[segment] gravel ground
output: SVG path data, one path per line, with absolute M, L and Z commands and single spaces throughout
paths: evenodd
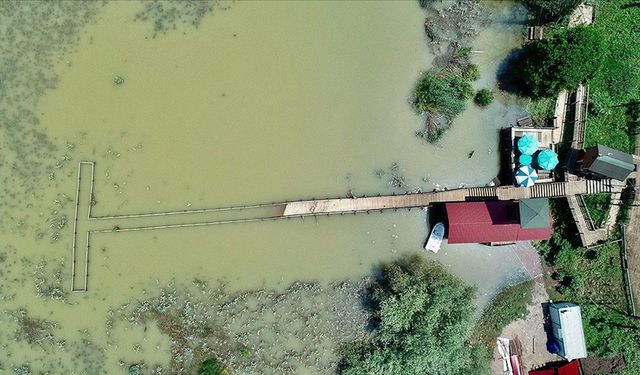
M 526 371 L 539 367 L 551 361 L 558 360 L 557 356 L 547 352 L 546 347 L 547 335 L 544 329 L 544 321 L 542 307 L 542 303 L 548 302 L 548 295 L 544 286 L 542 277 L 537 277 L 533 288 L 532 301 L 528 308 L 528 314 L 526 319 L 521 319 L 514 321 L 504 328 L 500 336 L 512 340 L 517 338 L 521 341 L 522 345 L 523 354 L 520 359 L 523 369 Z M 502 374 L 502 362 L 496 347 L 494 351 L 494 360 L 492 364 L 492 374 Z

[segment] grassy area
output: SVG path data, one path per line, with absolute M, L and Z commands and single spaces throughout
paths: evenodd
M 584 201 L 588 212 L 592 220 L 596 227 L 601 227 L 604 223 L 607 218 L 608 213 L 611 206 L 611 194 L 600 193 L 602 194 L 595 194 L 582 196 Z
M 493 352 L 495 345 L 495 341 L 505 327 L 511 322 L 520 318 L 525 318 L 527 313 L 527 306 L 532 300 L 533 281 L 528 281 L 504 289 L 503 291 L 496 296 L 490 305 L 483 313 L 477 322 L 469 342 L 470 342 L 472 361 L 475 365 L 475 374 L 489 374 L 491 361 L 493 360 Z
M 629 152 L 633 151 L 634 141 L 630 127 L 637 128 L 637 109 L 640 98 L 640 33 L 640 6 L 630 1 L 612 0 L 597 0 L 596 5 L 596 18 L 592 27 L 596 28 L 601 36 L 605 40 L 606 52 L 601 68 L 589 82 L 590 86 L 590 109 L 587 119 L 585 141 L 587 147 L 598 143 L 602 143 L 614 148 Z
M 619 243 L 610 243 L 591 250 L 578 247 L 572 222 L 568 220 L 569 213 L 565 201 L 552 201 L 552 210 L 554 217 L 554 233 L 551 240 L 537 243 L 539 251 L 546 261 L 545 283 L 551 299 L 573 301 L 581 306 L 585 334 L 588 352 L 592 355 L 608 356 L 614 354 L 624 355 L 628 367 L 623 374 L 640 374 L 640 319 L 629 316 L 622 281 L 622 274 Z
M 534 281 L 528 281 L 506 288 L 496 296 L 490 305 L 484 312 L 476 324 L 472 338 L 472 342 L 492 349 L 495 344 L 495 340 L 506 326 L 514 320 L 526 317 L 527 313 L 527 305 L 531 303 Z

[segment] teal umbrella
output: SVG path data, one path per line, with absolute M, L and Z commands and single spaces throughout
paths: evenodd
M 538 154 L 537 159 L 537 163 L 540 168 L 544 170 L 552 170 L 557 166 L 559 162 L 557 153 L 550 149 L 545 149 Z
M 522 166 L 517 170 L 515 175 L 516 181 L 519 185 L 525 187 L 529 187 L 535 184 L 535 183 L 538 178 L 537 172 L 532 167 L 528 166 Z
M 518 159 L 519 163 L 522 165 L 526 166 L 531 164 L 532 162 L 532 157 L 531 155 L 521 154 Z
M 533 135 L 526 134 L 520 138 L 517 143 L 518 148 L 522 154 L 533 155 L 538 149 L 538 141 Z

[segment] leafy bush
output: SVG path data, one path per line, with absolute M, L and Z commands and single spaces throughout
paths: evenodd
M 525 92 L 533 97 L 553 97 L 563 89 L 574 89 L 582 82 L 593 77 L 600 67 L 605 54 L 605 45 L 600 31 L 594 28 L 581 26 L 558 31 L 551 39 L 545 39 L 529 45 L 520 61 L 521 69 L 519 74 L 525 81 Z
M 473 303 L 474 289 L 465 285 L 461 280 L 447 272 L 440 264 L 416 256 L 383 266 L 381 279 L 372 286 L 371 293 L 371 300 L 376 327 L 374 339 L 353 343 L 345 348 L 343 360 L 339 373 L 348 375 L 363 374 L 381 374 L 392 375 L 468 373 L 472 358 L 468 350 L 467 341 L 471 332 L 475 307 Z
M 494 94 L 492 90 L 486 89 L 482 89 L 475 93 L 474 103 L 475 102 L 478 106 L 483 107 L 485 107 L 492 103 L 494 99 Z
M 448 117 L 454 117 L 462 112 L 465 108 L 465 100 L 469 98 L 473 91 L 470 83 L 461 78 L 449 72 L 442 72 L 438 73 L 430 72 L 425 72 L 423 76 L 416 86 L 414 106 L 419 113 L 442 114 Z
M 225 375 L 228 373 L 222 363 L 220 363 L 217 359 L 212 357 L 204 361 L 200 366 L 198 370 L 198 375 Z

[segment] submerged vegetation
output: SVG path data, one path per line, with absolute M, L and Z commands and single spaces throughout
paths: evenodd
M 226 291 L 223 284 L 211 284 L 195 279 L 191 285 L 167 285 L 158 294 L 145 299 L 125 304 L 110 313 L 107 325 L 108 342 L 114 344 L 118 332 L 134 328 L 145 329 L 157 326 L 162 333 L 171 339 L 171 358 L 165 370 L 173 374 L 223 374 L 232 373 L 253 374 L 276 373 L 295 373 L 298 369 L 313 368 L 326 373 L 335 372 L 338 359 L 334 351 L 336 346 L 366 337 L 367 315 L 360 304 L 367 280 L 356 283 L 342 283 L 323 286 L 313 283 L 295 283 L 282 292 L 261 289 L 234 293 Z
M 437 54 L 433 68 L 422 73 L 416 85 L 413 96 L 413 105 L 416 112 L 425 116 L 425 127 L 415 134 L 430 143 L 436 143 L 451 125 L 456 117 L 465 110 L 468 101 L 474 97 L 474 91 L 471 82 L 480 78 L 479 67 L 470 61 L 471 48 L 467 47 L 478 33 L 474 25 L 488 22 L 479 2 L 460 2 L 441 9 L 435 6 L 436 2 L 425 0 L 419 2 L 420 6 L 427 11 L 427 17 L 425 21 L 425 33 L 430 42 L 431 50 Z
M 153 25 L 153 37 L 166 33 L 171 30 L 175 30 L 181 25 L 188 24 L 196 28 L 200 25 L 204 17 L 208 14 L 212 13 L 218 1 L 214 0 L 199 0 L 171 1 L 151 0 L 149 1 L 140 1 L 142 8 L 135 16 L 135 20 L 142 21 L 151 21 Z

